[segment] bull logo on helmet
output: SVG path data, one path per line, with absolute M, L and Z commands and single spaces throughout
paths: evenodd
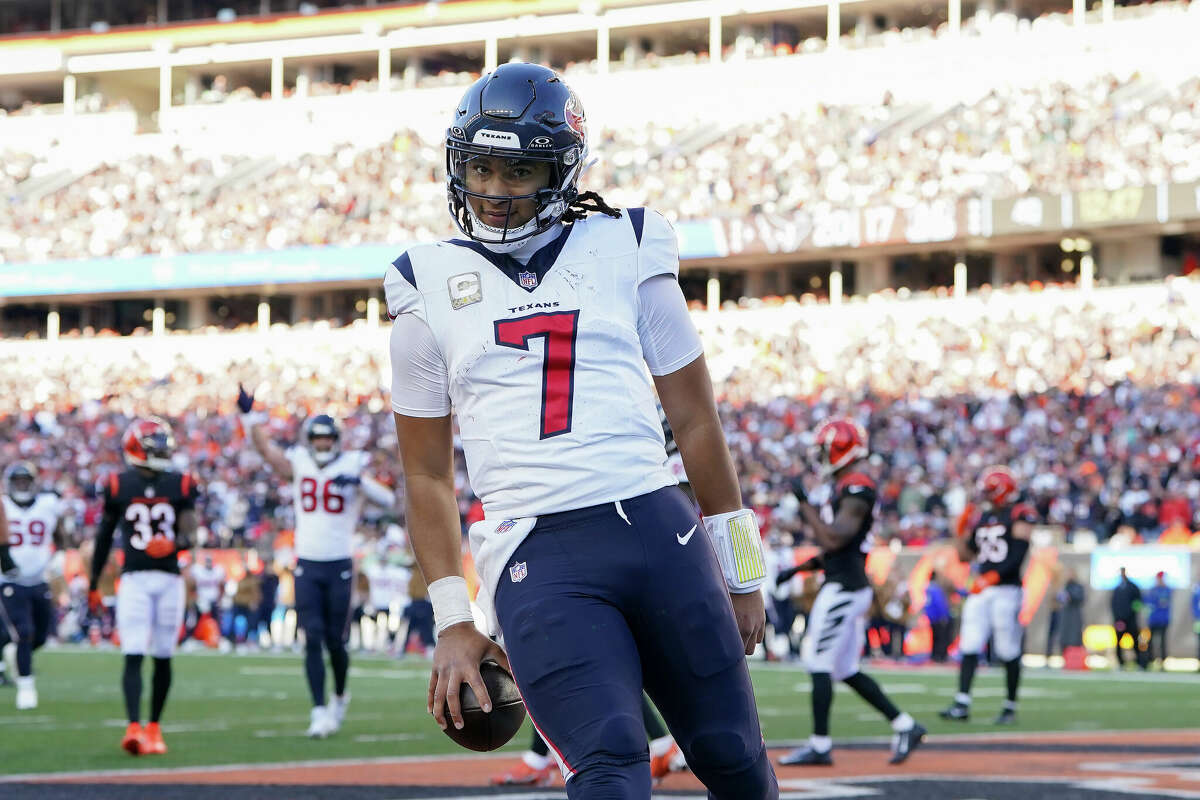
M 583 107 L 577 96 L 572 92 L 565 105 L 564 112 L 564 117 L 568 128 L 578 136 L 582 140 L 586 140 L 585 115 Z

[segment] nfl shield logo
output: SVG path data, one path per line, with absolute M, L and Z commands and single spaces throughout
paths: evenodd
M 527 575 L 527 562 L 518 562 L 510 567 L 510 578 L 513 583 L 520 583 Z
M 520 285 L 522 288 L 531 289 L 536 288 L 538 281 L 535 273 L 522 271 L 518 276 Z
M 513 520 L 506 520 L 498 525 L 495 530 L 496 533 L 506 533 L 511 530 L 516 526 L 516 522 Z

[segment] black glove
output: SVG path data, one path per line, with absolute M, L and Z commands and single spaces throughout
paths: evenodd
M 0 545 L 0 574 L 16 573 L 16 565 L 11 557 L 9 544 Z
M 794 496 L 803 504 L 808 504 L 809 502 L 803 480 L 803 476 L 798 475 L 791 478 L 790 484 L 790 488 Z
M 332 478 L 330 482 L 337 487 L 352 486 L 358 486 L 361 482 L 361 477 L 356 475 L 344 474 L 340 474 Z
M 242 414 L 248 413 L 253 409 L 254 399 L 253 394 L 247 392 L 241 383 L 239 383 L 239 392 L 237 400 L 237 406 Z

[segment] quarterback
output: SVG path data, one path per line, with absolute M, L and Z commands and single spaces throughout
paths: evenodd
M 764 634 L 762 545 L 752 511 L 743 509 L 737 479 L 726 447 L 701 346 L 679 287 L 676 236 L 662 215 L 642 208 L 615 210 L 576 184 L 589 155 L 585 116 L 580 100 L 555 72 L 538 65 L 509 62 L 475 82 L 457 105 L 445 137 L 449 210 L 465 238 L 412 247 L 387 270 L 385 288 L 391 317 L 392 399 L 406 483 L 408 530 L 434 606 L 438 636 L 426 705 L 439 725 L 462 725 L 459 688 L 464 681 L 486 699 L 477 665 L 488 657 L 511 669 L 533 722 L 559 763 L 570 798 L 650 798 L 651 773 L 642 713 L 642 687 L 654 701 L 696 775 L 718 800 L 776 798 L 779 789 L 764 747 L 745 656 Z M 459 516 L 454 486 L 452 410 L 457 420 L 472 490 L 481 499 L 486 518 L 470 527 L 470 545 L 481 580 L 478 602 L 504 649 L 475 628 L 461 569 Z M 668 469 L 653 389 L 657 388 L 704 517 L 699 517 Z

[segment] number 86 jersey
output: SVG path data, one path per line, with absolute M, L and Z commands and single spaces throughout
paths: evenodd
M 471 485 L 489 519 L 526 517 L 576 509 L 641 495 L 677 482 L 666 468 L 664 441 L 639 334 L 639 285 L 657 275 L 677 276 L 678 262 L 676 235 L 660 214 L 637 208 L 624 210 L 619 218 L 596 215 L 560 227 L 525 263 L 490 251 L 476 241 L 456 240 L 412 247 L 392 264 L 385 281 L 389 314 L 395 319 L 409 314 L 428 325 L 427 331 L 411 318 L 398 319 L 392 334 L 393 410 L 409 417 L 441 417 L 455 411 Z
M 124 554 L 123 572 L 155 570 L 176 574 L 180 571 L 176 554 L 154 559 L 144 551 L 151 538 L 162 535 L 172 541 L 176 540 L 178 517 L 184 512 L 194 508 L 197 494 L 197 484 L 190 475 L 176 472 L 159 472 L 148 474 L 139 469 L 131 468 L 109 477 L 102 485 L 105 514 L 111 514 L 117 518 Z

